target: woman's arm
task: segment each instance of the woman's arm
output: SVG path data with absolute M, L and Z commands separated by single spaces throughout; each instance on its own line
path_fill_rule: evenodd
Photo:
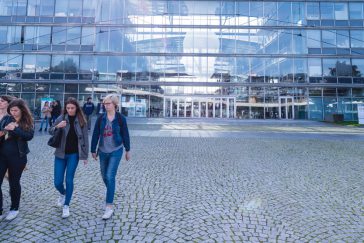
M 14 135 L 18 137 L 22 138 L 22 140 L 26 141 L 30 141 L 34 136 L 34 129 L 29 129 L 31 130 L 27 131 L 23 129 L 18 126 L 13 129 L 15 130 L 9 131 L 10 135 L 14 136 Z
M 122 126 L 121 133 L 123 141 L 123 142 L 125 149 L 127 152 L 130 151 L 130 140 L 129 133 L 127 125 L 126 119 L 123 115 L 122 118 Z
M 99 116 L 96 121 L 94 126 L 92 138 L 91 143 L 91 153 L 96 153 L 96 148 L 99 141 L 100 133 L 101 120 L 102 116 Z
M 56 128 L 56 127 L 60 122 L 64 120 L 64 118 L 62 114 L 61 116 L 59 116 L 49 130 L 49 134 L 52 135 L 54 135 L 55 130 L 59 128 Z

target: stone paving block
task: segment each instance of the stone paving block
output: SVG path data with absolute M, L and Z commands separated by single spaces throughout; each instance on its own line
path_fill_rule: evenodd
M 132 242 L 171 241 L 176 242 L 197 241 L 274 242 L 278 241 L 285 242 L 362 242 L 364 238 L 362 209 L 358 201 L 363 193 L 364 183 L 361 179 L 364 166 L 362 162 L 364 145 L 355 139 L 338 140 L 310 139 L 303 137 L 291 138 L 275 136 L 274 138 L 260 137 L 230 137 L 226 136 L 214 137 L 133 137 L 132 160 L 127 162 L 124 159 L 120 165 L 116 181 L 115 214 L 107 222 L 101 219 L 104 205 L 105 189 L 101 179 L 98 161 L 90 160 L 87 166 L 80 163 L 76 172 L 74 193 L 71 203 L 71 216 L 67 219 L 61 219 L 61 209 L 53 206 L 58 195 L 53 186 L 53 155 L 46 143 L 48 135 L 36 135 L 30 146 L 28 169 L 22 176 L 22 198 L 20 212 L 18 218 L 11 222 L 0 221 L 0 242 L 59 242 L 103 242 L 107 241 Z M 8 194 L 8 184 L 3 182 L 4 207 L 6 212 L 10 205 Z

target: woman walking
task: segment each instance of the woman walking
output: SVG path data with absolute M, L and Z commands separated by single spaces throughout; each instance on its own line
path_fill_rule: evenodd
M 42 118 L 43 118 L 41 123 L 39 131 L 42 131 L 43 125 L 45 121 L 45 131 L 47 131 L 49 120 L 51 117 L 51 110 L 52 110 L 50 106 L 48 101 L 47 100 L 44 104 L 44 105 L 41 112 L 42 112 Z
M 117 110 L 119 99 L 116 95 L 109 94 L 103 100 L 106 112 L 99 116 L 95 124 L 92 138 L 91 147 L 92 157 L 97 160 L 96 148 L 99 143 L 98 151 L 97 151 L 100 157 L 100 167 L 102 178 L 106 187 L 106 204 L 105 211 L 101 219 L 109 219 L 112 215 L 114 211 L 113 208 L 113 203 L 115 191 L 115 179 L 120 161 L 123 153 L 123 145 L 126 151 L 125 156 L 126 161 L 130 159 L 130 141 L 128 129 L 125 117 L 120 114 Z
M 27 154 L 29 153 L 28 142 L 32 139 L 34 134 L 33 125 L 33 119 L 29 110 L 29 109 L 24 100 L 20 99 L 14 99 L 9 104 L 6 111 L 12 116 L 5 122 L 2 134 L 3 139 L 0 145 L 0 211 L 2 216 L 3 204 L 3 197 L 1 187 L 5 173 L 8 169 L 11 203 L 10 210 L 5 219 L 10 220 L 16 218 L 19 212 L 19 208 L 21 193 L 20 179 L 27 162 Z
M 54 183 L 55 187 L 60 193 L 57 203 L 58 206 L 63 206 L 62 218 L 67 218 L 70 214 L 69 207 L 72 196 L 74 185 L 74 178 L 79 160 L 83 160 L 86 165 L 87 161 L 89 149 L 87 122 L 77 100 L 73 98 L 69 98 L 66 102 L 64 111 L 62 116 L 58 117 L 50 130 L 50 134 L 53 135 L 58 129 L 62 129 L 61 145 L 55 150 L 54 175 Z M 64 188 L 64 179 L 66 185 Z

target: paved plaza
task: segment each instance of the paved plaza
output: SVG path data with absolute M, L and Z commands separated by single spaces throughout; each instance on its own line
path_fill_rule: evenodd
M 30 145 L 28 170 L 24 172 L 22 180 L 22 197 L 19 216 L 11 222 L 0 221 L 0 242 L 310 242 L 364 242 L 364 128 L 337 126 L 324 123 L 305 121 L 248 121 L 244 122 L 221 120 L 217 121 L 197 120 L 134 119 L 130 121 L 132 160 L 127 162 L 123 160 L 117 177 L 116 206 L 115 214 L 108 222 L 101 219 L 104 207 L 105 189 L 100 175 L 98 163 L 90 158 L 88 165 L 79 164 L 75 179 L 74 195 L 70 207 L 71 216 L 65 220 L 61 218 L 61 208 L 55 207 L 58 195 L 53 186 L 53 149 L 46 145 L 48 134 L 37 132 Z M 9 208 L 8 183 L 4 180 L 3 187 L 5 210 Z

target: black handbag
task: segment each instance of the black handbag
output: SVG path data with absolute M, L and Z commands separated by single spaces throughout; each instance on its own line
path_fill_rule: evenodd
M 52 147 L 56 148 L 60 147 L 62 138 L 63 129 L 59 128 L 55 130 L 54 133 L 49 139 L 47 144 Z

